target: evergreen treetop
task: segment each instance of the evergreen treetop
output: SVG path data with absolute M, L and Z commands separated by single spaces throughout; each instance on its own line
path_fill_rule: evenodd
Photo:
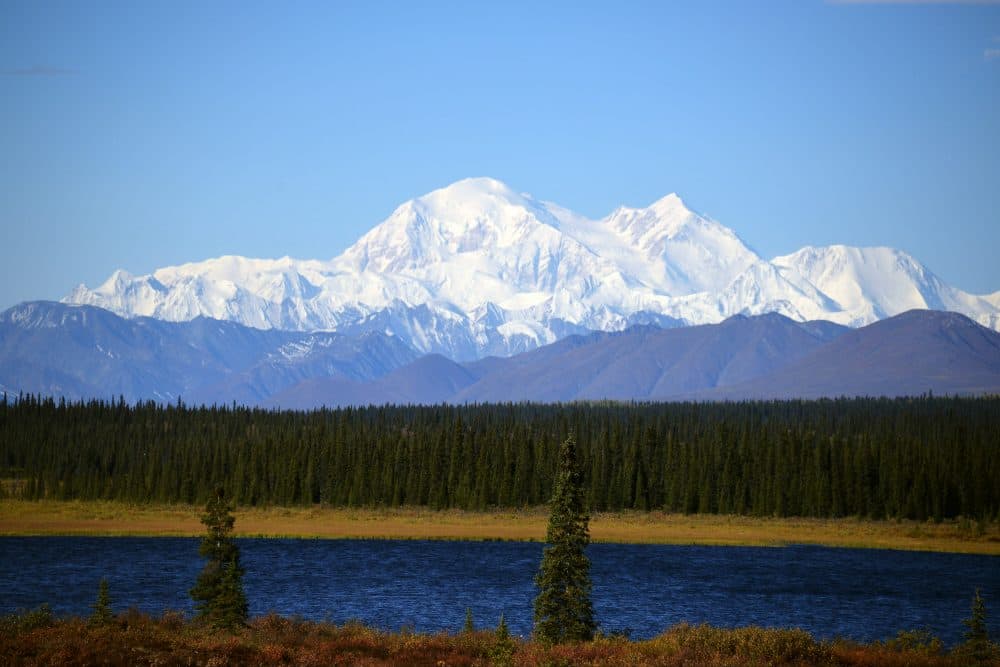
M 231 536 L 235 521 L 223 490 L 219 487 L 207 503 L 206 511 L 201 520 L 208 530 L 199 547 L 199 553 L 207 562 L 190 594 L 195 601 L 198 618 L 216 627 L 231 628 L 244 624 L 248 616 L 248 606 L 242 584 L 244 571 L 240 565 L 238 548 Z
M 536 582 L 539 592 L 535 600 L 534 617 L 536 636 L 545 643 L 592 640 L 595 628 L 591 598 L 590 564 L 584 550 L 589 543 L 589 516 L 585 509 L 582 476 L 578 466 L 575 440 L 571 434 L 560 446 L 557 469 L 554 483 L 544 552 Z
M 466 610 L 465 619 L 463 627 L 463 633 L 470 634 L 475 632 L 475 628 L 474 621 L 471 608 L 467 606 Z
M 517 646 L 510 632 L 504 617 L 504 613 L 501 613 L 497 627 L 494 634 L 494 644 L 490 651 L 489 658 L 489 663 L 497 667 L 505 667 L 513 665 L 513 656 L 516 650 Z
M 977 587 L 972 603 L 971 617 L 962 621 L 967 628 L 963 636 L 965 641 L 960 651 L 976 664 L 986 664 L 993 656 L 995 649 L 989 639 L 986 621 L 986 610 L 985 603 Z
M 95 602 L 92 606 L 93 612 L 88 621 L 89 625 L 94 626 L 107 626 L 112 624 L 114 620 L 114 616 L 111 607 L 111 601 L 108 581 L 105 577 L 100 580 L 98 595 Z

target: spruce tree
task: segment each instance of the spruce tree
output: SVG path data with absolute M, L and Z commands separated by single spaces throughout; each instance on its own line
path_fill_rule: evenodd
M 495 634 L 499 643 L 506 643 L 512 641 L 512 638 L 503 613 L 501 612 Z
M 990 660 L 994 651 L 989 639 L 986 622 L 986 610 L 985 603 L 977 587 L 972 604 L 972 616 L 962 622 L 968 628 L 963 637 L 965 641 L 960 651 L 977 664 L 983 664 Z
M 584 508 L 584 493 L 581 474 L 578 467 L 576 444 L 572 434 L 560 446 L 546 538 L 547 545 L 544 550 L 540 570 L 535 579 L 539 591 L 534 604 L 535 633 L 540 641 L 551 644 L 572 641 L 584 641 L 592 639 L 595 628 L 591 598 L 590 563 L 584 551 L 589 542 L 589 517 Z
M 465 619 L 463 629 L 463 633 L 468 634 L 475 632 L 475 628 L 474 621 L 471 608 L 467 606 L 466 610 Z
M 489 652 L 488 658 L 490 663 L 496 667 L 507 667 L 513 664 L 513 656 L 517 647 L 516 643 L 511 635 L 502 612 L 494 636 L 494 643 Z
M 102 578 L 99 585 L 98 597 L 92 606 L 93 612 L 89 619 L 88 624 L 95 627 L 107 626 L 113 624 L 114 616 L 111 607 L 111 600 L 109 592 L 109 585 L 106 578 Z
M 232 509 L 226 502 L 224 492 L 220 487 L 212 496 L 206 505 L 206 511 L 201 520 L 208 530 L 199 547 L 199 554 L 208 560 L 190 593 L 194 600 L 199 619 L 219 628 L 233 628 L 245 623 L 248 615 L 248 607 L 242 584 L 243 570 L 240 565 L 238 548 L 231 536 L 235 520 L 231 513 Z

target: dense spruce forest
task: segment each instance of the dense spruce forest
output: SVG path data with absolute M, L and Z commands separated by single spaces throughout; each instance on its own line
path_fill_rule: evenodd
M 237 407 L 201 407 L 113 402 L 69 403 L 30 395 L 0 402 L 0 477 L 4 494 L 30 499 L 105 499 L 132 502 L 203 503 L 220 484 L 239 505 L 288 505 L 321 503 L 337 506 L 420 506 L 473 509 L 540 505 L 549 500 L 558 446 L 571 432 L 576 437 L 591 511 L 661 509 L 674 512 L 791 516 L 938 519 L 957 517 L 1000 518 L 1000 398 L 845 399 L 816 401 L 650 404 L 600 403 L 557 405 L 517 404 L 420 407 L 391 407 L 285 412 Z

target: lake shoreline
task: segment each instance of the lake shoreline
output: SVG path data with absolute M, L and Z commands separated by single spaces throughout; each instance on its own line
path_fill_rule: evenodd
M 931 522 L 854 519 L 781 518 L 699 514 L 691 515 L 628 511 L 617 513 L 595 513 L 590 524 L 592 541 L 600 543 L 779 547 L 794 544 L 840 547 L 1000 555 L 1000 526 L 995 522 L 977 526 L 975 522 L 952 520 Z M 499 509 L 478 512 L 459 510 L 435 510 L 419 507 L 354 509 L 309 506 L 301 507 L 236 508 L 235 536 L 249 538 L 385 539 L 543 542 L 548 516 L 545 506 L 519 510 Z M 105 536 L 180 537 L 201 535 L 205 529 L 200 522 L 202 507 L 191 505 L 140 505 L 102 501 L 42 501 L 0 500 L 0 536 Z

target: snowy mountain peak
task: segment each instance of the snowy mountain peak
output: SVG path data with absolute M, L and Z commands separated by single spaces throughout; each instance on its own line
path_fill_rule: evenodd
M 488 178 L 474 178 L 461 181 L 406 202 L 395 210 L 388 219 L 363 236 L 358 242 L 344 253 L 343 257 L 352 268 L 361 271 L 369 270 L 381 273 L 403 273 L 443 262 L 461 255 L 494 249 L 515 248 L 527 243 L 558 245 L 559 221 L 545 206 L 526 195 L 519 194 L 500 181 Z
M 130 273 L 122 269 L 116 269 L 108 279 L 97 288 L 100 291 L 109 294 L 128 288 L 130 284 L 135 281 L 135 277 Z M 84 287 L 82 284 L 80 287 Z
M 674 296 L 681 296 L 706 291 L 716 292 L 725 288 L 734 278 L 760 259 L 732 230 L 709 218 L 691 211 L 677 194 L 669 194 L 645 208 L 620 207 L 604 220 L 605 224 L 619 236 L 629 248 L 637 250 L 655 267 L 659 280 L 653 280 L 654 285 Z
M 685 206 L 682 200 L 677 195 L 672 193 L 656 201 L 648 207 L 636 208 L 624 206 L 620 206 L 606 218 L 608 224 L 621 233 L 628 234 L 634 237 L 647 233 L 652 229 L 659 228 L 669 234 L 673 234 L 686 222 L 697 216 Z
M 859 322 L 873 315 L 877 318 L 887 317 L 889 310 L 920 308 L 943 308 L 941 291 L 944 286 L 940 280 L 905 252 L 885 247 L 858 248 L 839 245 L 824 247 L 807 247 L 787 256 L 775 258 L 773 262 L 777 265 L 800 274 L 834 300 L 841 309 L 855 313 Z
M 421 352 L 438 352 L 457 360 L 520 352 L 578 331 L 621 329 L 634 322 L 715 323 L 733 314 L 778 312 L 796 319 L 823 319 L 856 326 L 914 308 L 946 309 L 968 314 L 982 324 L 1000 329 L 1000 293 L 979 298 L 946 285 L 912 257 L 892 248 L 810 247 L 768 262 L 755 254 L 733 230 L 688 208 L 680 197 L 672 193 L 643 208 L 620 207 L 603 219 L 595 220 L 518 192 L 497 179 L 469 178 L 407 201 L 334 260 L 258 259 L 230 256 L 161 269 L 141 277 L 118 270 L 98 288 L 77 287 L 63 301 L 99 306 L 127 316 L 145 315 L 167 320 L 187 320 L 202 316 L 231 320 L 259 328 L 392 333 Z
M 530 195 L 518 193 L 502 182 L 495 179 L 482 177 L 462 180 L 412 200 L 413 208 L 418 214 L 438 227 L 457 233 L 481 227 L 489 227 L 501 234 L 513 234 L 519 229 L 536 224 L 542 224 L 559 229 L 559 220 L 543 204 L 534 200 Z
M 472 220 L 488 220 L 498 225 L 517 221 L 518 213 L 545 218 L 546 223 L 557 222 L 548 212 L 529 195 L 518 193 L 501 181 L 492 178 L 481 177 L 461 180 L 411 200 L 399 208 L 408 207 L 422 216 L 447 224 L 463 223 Z
M 462 179 L 451 184 L 433 191 L 418 198 L 418 200 L 425 200 L 437 198 L 454 199 L 472 199 L 492 196 L 510 200 L 524 196 L 515 191 L 505 183 L 497 179 L 483 176 L 485 177 L 473 177 Z
M 999 311 L 989 298 L 972 295 L 947 285 L 928 269 L 906 252 L 888 247 L 856 247 L 835 245 L 824 247 L 806 247 L 794 253 L 771 260 L 776 265 L 801 276 L 833 300 L 840 317 L 839 322 L 853 326 L 859 326 L 912 309 L 948 310 L 966 314 L 983 325 L 995 328 Z
M 654 202 L 647 208 L 657 212 L 660 216 L 665 218 L 674 217 L 680 217 L 685 218 L 694 214 L 686 205 L 680 196 L 675 193 L 671 193 Z

